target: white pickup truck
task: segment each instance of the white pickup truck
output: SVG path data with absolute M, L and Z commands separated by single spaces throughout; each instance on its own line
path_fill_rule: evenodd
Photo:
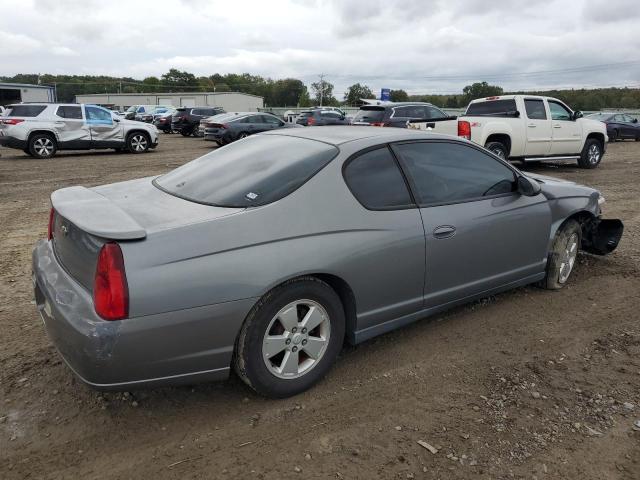
M 552 160 L 576 160 L 581 168 L 597 168 L 605 152 L 608 139 L 604 123 L 584 118 L 581 111 L 573 111 L 561 101 L 553 98 L 527 95 L 503 95 L 474 100 L 470 103 L 464 115 L 454 120 L 432 121 L 412 121 L 408 124 L 409 128 L 461 136 L 483 146 L 498 156 L 511 160 L 531 161 Z

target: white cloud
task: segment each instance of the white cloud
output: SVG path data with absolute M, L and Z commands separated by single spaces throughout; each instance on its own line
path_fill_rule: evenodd
M 640 84 L 640 63 L 571 72 L 557 72 L 567 68 L 628 61 L 640 61 L 640 11 L 635 0 L 573 0 L 570 5 L 564 0 L 498 0 L 486 3 L 475 0 L 241 0 L 236 2 L 201 0 L 23 0 L 16 9 L 14 0 L 0 0 L 0 75 L 32 72 L 68 74 L 105 74 L 138 78 L 160 75 L 173 67 L 187 70 L 199 75 L 246 72 L 279 78 L 291 75 L 311 84 L 323 72 L 340 95 L 351 83 L 362 82 L 377 91 L 382 87 L 402 88 L 415 93 L 460 91 L 469 82 L 486 80 L 509 88 Z M 555 73 L 516 74 L 523 72 L 551 71 Z

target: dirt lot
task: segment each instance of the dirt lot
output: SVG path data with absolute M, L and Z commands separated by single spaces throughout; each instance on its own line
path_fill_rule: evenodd
M 640 478 L 640 417 L 640 142 L 611 144 L 601 167 L 590 172 L 571 166 L 537 166 L 535 171 L 595 186 L 606 196 L 605 214 L 625 220 L 626 231 L 618 251 L 606 258 L 582 255 L 570 285 L 558 293 L 527 287 L 481 301 L 344 350 L 331 374 L 313 390 L 289 400 L 272 401 L 256 396 L 234 377 L 220 384 L 101 395 L 76 382 L 47 339 L 33 301 L 30 274 L 30 256 L 33 243 L 45 236 L 51 190 L 77 184 L 89 186 L 161 173 L 207 152 L 211 147 L 202 140 L 164 135 L 158 151 L 143 155 L 103 153 L 64 154 L 47 161 L 33 160 L 16 150 L 0 149 L 0 418 L 0 478 L 261 478 L 409 479 L 414 478 L 568 478 L 573 479 Z M 436 449 L 433 453 L 417 443 L 420 439 Z

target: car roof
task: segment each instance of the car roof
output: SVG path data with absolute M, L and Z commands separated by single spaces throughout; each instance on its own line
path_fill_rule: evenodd
M 390 142 L 406 140 L 425 139 L 454 139 L 458 138 L 445 135 L 436 134 L 429 132 L 409 129 L 387 128 L 364 126 L 345 126 L 332 126 L 310 127 L 295 129 L 278 130 L 262 133 L 259 135 L 281 135 L 302 138 L 319 141 L 337 146 L 349 142 L 367 139 L 375 140 L 372 144 L 376 142 Z

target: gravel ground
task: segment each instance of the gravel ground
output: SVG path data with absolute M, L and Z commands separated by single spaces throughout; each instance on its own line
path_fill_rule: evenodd
M 163 135 L 157 151 L 142 155 L 103 153 L 65 153 L 46 161 L 32 160 L 21 152 L 0 148 L 0 389 L 0 478 L 237 478 L 280 479 L 287 478 L 388 479 L 435 478 L 640 479 L 640 213 L 640 142 L 613 143 L 599 169 L 587 171 L 569 165 L 528 167 L 540 173 L 574 180 L 600 189 L 606 197 L 605 215 L 623 220 L 627 227 L 618 251 L 607 257 L 582 256 L 568 287 L 557 293 L 526 287 L 470 304 L 354 347 L 346 347 L 332 371 L 317 387 L 292 399 L 273 401 L 256 396 L 234 377 L 226 382 L 189 387 L 102 394 L 87 388 L 74 379 L 46 337 L 34 304 L 30 276 L 30 255 L 33 244 L 46 235 L 50 191 L 76 184 L 90 186 L 162 173 L 211 150 L 203 140 Z

